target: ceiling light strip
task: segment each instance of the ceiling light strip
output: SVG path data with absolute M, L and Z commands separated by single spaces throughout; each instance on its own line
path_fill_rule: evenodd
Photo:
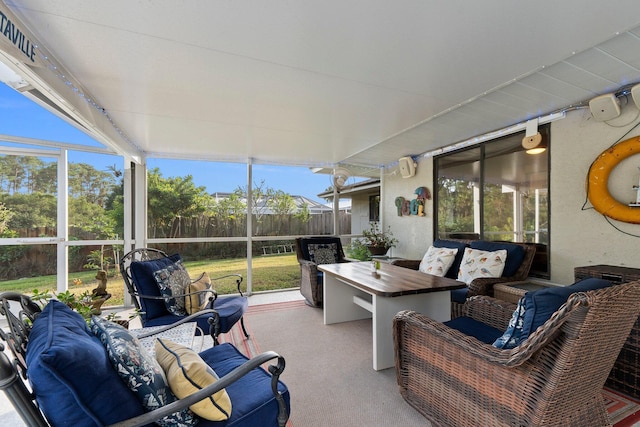
M 476 145 L 486 141 L 488 141 L 516 133 L 527 129 L 527 122 L 522 122 L 517 124 L 498 130 L 483 134 L 448 146 L 433 150 L 423 154 L 422 156 L 426 158 L 456 150 Z M 554 113 L 544 116 L 538 118 L 538 124 L 544 124 L 564 118 L 567 112 L 563 111 L 562 112 Z

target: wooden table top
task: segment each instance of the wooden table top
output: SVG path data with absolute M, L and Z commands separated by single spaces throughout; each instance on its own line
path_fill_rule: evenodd
M 453 279 L 426 274 L 418 271 L 385 263 L 380 263 L 380 268 L 375 276 L 371 271 L 371 262 L 349 262 L 348 263 L 328 264 L 318 265 L 318 269 L 328 274 L 334 275 L 355 287 L 380 296 L 389 297 L 449 290 L 464 288 L 467 284 Z

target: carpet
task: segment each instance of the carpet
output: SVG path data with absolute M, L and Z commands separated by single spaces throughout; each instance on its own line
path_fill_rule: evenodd
M 603 395 L 606 407 L 611 421 L 614 427 L 635 427 L 640 426 L 640 401 L 612 390 L 605 388 L 603 391 Z
M 429 422 L 403 400 L 397 391 L 394 369 L 375 372 L 372 368 L 371 343 L 371 320 L 363 320 L 324 326 L 322 310 L 306 306 L 302 300 L 280 303 L 250 306 L 245 315 L 245 325 L 251 339 L 245 339 L 239 324 L 235 325 L 230 332 L 220 338 L 220 342 L 230 342 L 249 358 L 264 351 L 273 350 L 285 357 L 286 367 L 281 379 L 287 384 L 291 393 L 292 411 L 289 425 L 310 427 L 331 425 L 336 426 L 361 426 L 415 425 L 430 426 Z M 606 388 L 602 394 L 612 423 L 615 427 L 640 427 L 640 401 Z M 332 351 L 347 352 L 350 357 L 331 358 Z

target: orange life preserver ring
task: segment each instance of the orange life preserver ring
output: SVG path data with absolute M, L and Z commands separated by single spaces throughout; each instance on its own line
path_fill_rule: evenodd
M 587 190 L 588 199 L 596 210 L 607 217 L 620 221 L 635 224 L 640 224 L 640 207 L 631 207 L 620 202 L 611 196 L 608 189 L 608 179 L 611 172 L 621 161 L 633 155 L 640 153 L 640 137 L 634 137 L 619 143 L 601 153 L 591 166 L 588 173 Z

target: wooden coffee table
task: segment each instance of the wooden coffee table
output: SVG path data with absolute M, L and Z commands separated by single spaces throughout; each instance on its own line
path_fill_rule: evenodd
M 413 310 L 423 313 L 437 321 L 445 321 L 450 319 L 451 306 L 449 290 L 466 287 L 464 283 L 452 279 L 425 274 L 418 271 L 380 262 L 380 268 L 376 276 L 371 272 L 371 262 L 352 262 L 347 263 L 318 265 L 318 269 L 324 272 L 323 290 L 324 324 L 331 324 L 368 318 L 372 318 L 373 338 L 373 369 L 378 370 L 386 369 L 394 366 L 393 336 L 392 330 L 393 318 L 397 312 L 404 310 Z

